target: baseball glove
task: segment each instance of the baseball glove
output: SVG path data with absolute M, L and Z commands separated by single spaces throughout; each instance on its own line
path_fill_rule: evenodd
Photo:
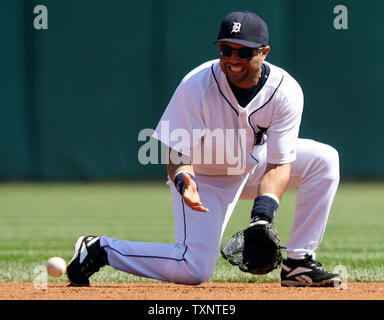
M 267 274 L 277 268 L 281 264 L 282 260 L 281 248 L 283 248 L 280 244 L 280 238 L 272 223 L 264 220 L 260 220 L 250 224 L 248 228 L 237 233 L 227 242 L 222 246 L 221 251 L 222 256 L 232 264 L 238 266 L 241 271 L 259 275 Z

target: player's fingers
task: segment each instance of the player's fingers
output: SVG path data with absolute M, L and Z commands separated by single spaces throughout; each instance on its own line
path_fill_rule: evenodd
M 209 212 L 209 209 L 202 206 L 194 206 L 190 208 L 194 210 L 194 211 L 203 212 Z
M 202 212 L 209 212 L 209 209 L 202 206 L 197 209 L 195 210 Z
M 189 206 L 194 210 L 202 212 L 207 212 L 210 210 L 207 208 L 205 208 L 201 202 L 197 202 L 199 203 L 194 203 Z
M 184 202 L 192 209 L 196 211 L 203 212 L 209 212 L 209 209 L 204 207 L 200 201 L 193 201 L 190 199 L 186 197 L 184 197 Z

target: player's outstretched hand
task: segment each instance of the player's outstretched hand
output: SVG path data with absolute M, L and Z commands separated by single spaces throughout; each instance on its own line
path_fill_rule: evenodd
M 197 186 L 195 182 L 187 173 L 183 172 L 183 176 L 185 183 L 185 185 L 183 195 L 184 202 L 192 209 L 196 211 L 203 212 L 208 212 L 209 210 L 210 209 L 204 207 L 200 200 L 200 198 L 199 194 L 197 190 Z

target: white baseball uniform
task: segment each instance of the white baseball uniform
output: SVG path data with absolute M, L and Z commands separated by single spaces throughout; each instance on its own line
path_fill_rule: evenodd
M 330 146 L 310 140 L 298 138 L 303 106 L 303 95 L 299 84 L 285 71 L 267 62 L 263 62 L 269 70 L 269 75 L 260 91 L 245 107 L 239 105 L 217 60 L 205 63 L 190 72 L 182 81 L 175 92 L 158 125 L 153 136 L 167 145 L 192 159 L 202 205 L 210 209 L 208 213 L 195 212 L 184 204 L 172 181 L 168 180 L 172 195 L 175 221 L 175 244 L 169 244 L 122 241 L 102 235 L 100 244 L 108 253 L 109 264 L 114 268 L 137 275 L 178 283 L 195 284 L 208 280 L 214 270 L 223 233 L 239 199 L 253 199 L 257 196 L 258 186 L 268 163 L 278 164 L 291 163 L 291 177 L 286 190 L 298 187 L 295 216 L 286 251 L 288 257 L 298 259 L 309 253 L 315 258 L 314 252 L 321 242 L 331 205 L 337 189 L 339 180 L 339 163 L 337 151 Z

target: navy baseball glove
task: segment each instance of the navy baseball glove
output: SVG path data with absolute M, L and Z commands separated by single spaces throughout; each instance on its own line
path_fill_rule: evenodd
M 282 259 L 281 248 L 283 248 L 280 244 L 280 238 L 273 224 L 265 220 L 258 219 L 255 221 L 251 221 L 250 225 L 244 230 L 237 233 L 228 241 L 222 246 L 221 251 L 222 256 L 232 264 L 238 266 L 241 271 L 259 275 L 267 274 L 280 266 Z

